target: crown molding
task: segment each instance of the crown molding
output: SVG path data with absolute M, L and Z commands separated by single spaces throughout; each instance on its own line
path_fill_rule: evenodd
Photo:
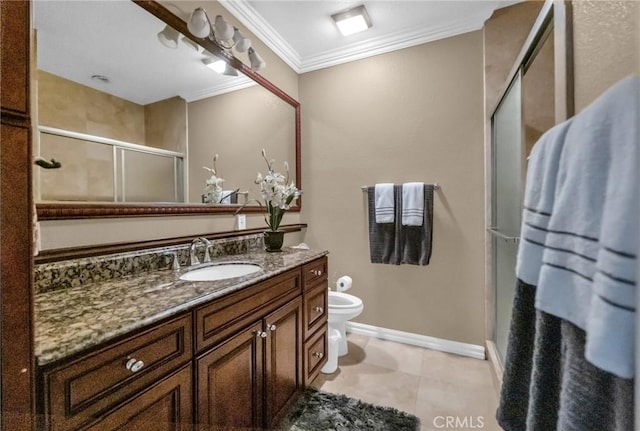
M 405 30 L 381 37 L 370 39 L 364 42 L 356 43 L 338 49 L 326 51 L 303 59 L 298 73 L 304 73 L 361 59 L 410 47 L 482 29 L 485 21 L 488 17 L 484 13 L 441 26 L 428 28 L 420 27 Z
M 256 82 L 245 76 L 228 82 L 224 82 L 212 87 L 191 92 L 184 93 L 180 95 L 183 98 L 188 102 L 192 102 L 206 98 L 216 96 L 235 91 L 250 87 L 257 85 Z
M 246 27 L 297 73 L 300 73 L 301 56 L 295 50 L 246 0 L 218 0 L 218 2 Z
M 298 74 L 304 73 L 401 49 L 454 36 L 481 29 L 491 13 L 478 14 L 435 28 L 416 27 L 382 37 L 375 38 L 364 42 L 351 44 L 343 48 L 326 51 L 303 59 L 296 51 L 246 0 L 219 0 L 220 4 L 245 26 Z

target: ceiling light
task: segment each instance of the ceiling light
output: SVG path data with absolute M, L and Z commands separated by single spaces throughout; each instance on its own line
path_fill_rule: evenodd
M 341 33 L 345 36 L 366 30 L 372 26 L 370 18 L 363 4 L 345 11 L 331 15 Z
M 167 24 L 162 31 L 157 34 L 158 39 L 166 48 L 177 49 L 178 45 L 179 32 L 174 29 Z
M 216 72 L 220 74 L 222 74 L 225 70 L 226 62 L 222 60 L 216 60 L 209 58 L 204 58 L 202 61 L 207 67 Z
M 237 70 L 230 65 L 225 61 L 220 59 L 216 60 L 211 58 L 204 58 L 202 61 L 207 67 L 216 72 L 223 75 L 230 76 L 238 76 Z

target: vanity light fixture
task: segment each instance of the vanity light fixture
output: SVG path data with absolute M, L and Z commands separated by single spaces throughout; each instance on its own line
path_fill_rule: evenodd
M 172 49 L 177 49 L 178 45 L 179 36 L 180 36 L 179 32 L 174 29 L 167 24 L 162 31 L 157 34 L 158 40 L 166 47 Z
M 196 37 L 209 39 L 222 49 L 228 51 L 234 48 L 241 53 L 248 52 L 249 60 L 251 64 L 251 68 L 254 72 L 263 69 L 266 64 L 263 59 L 259 56 L 251 46 L 251 40 L 245 37 L 239 29 L 231 25 L 220 15 L 215 16 L 213 25 L 205 10 L 199 7 L 192 12 L 187 24 L 189 31 Z
M 345 36 L 366 30 L 372 26 L 371 20 L 364 5 L 362 5 L 331 15 L 332 20 L 333 19 L 343 36 Z
M 246 52 L 251 46 L 251 40 L 245 37 L 238 28 L 234 27 L 234 31 L 233 38 L 235 49 L 239 52 Z
M 201 46 L 194 42 L 190 39 L 184 36 L 183 35 L 181 39 L 183 43 L 199 53 L 202 51 L 203 51 L 203 48 Z
M 251 68 L 252 71 L 255 72 L 259 71 L 265 68 L 266 67 L 266 63 L 256 51 L 251 47 L 248 50 L 248 57 L 250 62 Z

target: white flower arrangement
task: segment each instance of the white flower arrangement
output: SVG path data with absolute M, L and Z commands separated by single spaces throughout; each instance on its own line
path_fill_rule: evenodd
M 223 194 L 222 184 L 226 181 L 220 176 L 218 176 L 216 168 L 216 162 L 218 159 L 218 154 L 215 154 L 213 161 L 213 168 L 206 167 L 202 167 L 206 170 L 210 171 L 212 174 L 210 178 L 206 180 L 205 185 L 204 203 L 212 203 L 219 204 L 223 198 L 222 194 Z
M 294 182 L 289 180 L 289 167 L 286 161 L 284 163 L 286 173 L 286 177 L 282 174 L 275 171 L 273 167 L 275 160 L 269 160 L 266 155 L 266 151 L 263 148 L 262 155 L 267 164 L 268 172 L 264 177 L 261 173 L 258 173 L 255 183 L 261 186 L 261 194 L 266 207 L 266 214 L 265 219 L 270 231 L 277 231 L 284 214 L 291 206 L 302 192 L 296 187 Z

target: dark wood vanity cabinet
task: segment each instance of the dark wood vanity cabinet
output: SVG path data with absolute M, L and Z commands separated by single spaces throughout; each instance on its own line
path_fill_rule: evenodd
M 104 430 L 192 430 L 267 429 L 277 426 L 301 391 L 315 377 L 326 360 L 326 256 L 309 264 L 315 267 L 311 283 L 306 282 L 304 265 L 214 300 L 184 314 L 81 356 L 39 370 L 42 397 L 39 402 L 43 418 L 39 428 L 49 431 Z M 320 275 L 317 268 L 324 268 Z
M 90 431 L 139 431 L 143 430 L 164 431 L 184 431 L 191 430 L 192 394 L 192 368 L 189 363 L 179 370 L 149 387 L 148 389 L 130 399 L 120 407 L 89 427 L 82 430 Z
M 303 386 L 302 357 L 302 310 L 300 298 L 296 298 L 208 352 L 197 358 L 196 405 L 198 429 L 256 429 L 269 428 L 280 420 L 286 411 L 286 407 L 294 400 Z
M 148 392 L 162 391 L 175 383 L 166 383 L 159 389 L 155 389 L 158 383 L 177 369 L 189 363 L 192 357 L 192 320 L 189 314 L 144 331 L 98 350 L 42 372 L 43 400 L 43 426 L 45 430 L 64 431 L 80 429 L 112 429 L 102 421 L 115 421 L 122 416 L 135 417 L 137 412 L 131 412 L 131 405 L 140 405 L 141 413 L 150 408 Z M 172 413 L 166 413 L 182 421 L 191 421 L 191 393 L 184 392 L 185 378 L 183 373 L 179 379 L 183 390 L 179 392 Z
M 317 376 L 327 360 L 328 338 L 327 324 L 328 318 L 328 290 L 327 257 L 322 257 L 302 266 L 303 286 L 303 306 L 304 310 L 303 329 L 304 347 L 303 351 L 304 381 L 305 386 L 311 383 Z
M 196 345 L 206 351 L 197 357 L 197 389 L 196 420 L 200 429 L 256 428 L 268 428 L 279 421 L 304 384 L 302 352 L 303 330 L 302 287 L 300 268 L 297 268 L 200 308 L 195 311 L 196 321 Z M 229 338 L 223 336 L 229 333 L 237 333 Z M 246 328 L 239 332 L 233 328 Z

